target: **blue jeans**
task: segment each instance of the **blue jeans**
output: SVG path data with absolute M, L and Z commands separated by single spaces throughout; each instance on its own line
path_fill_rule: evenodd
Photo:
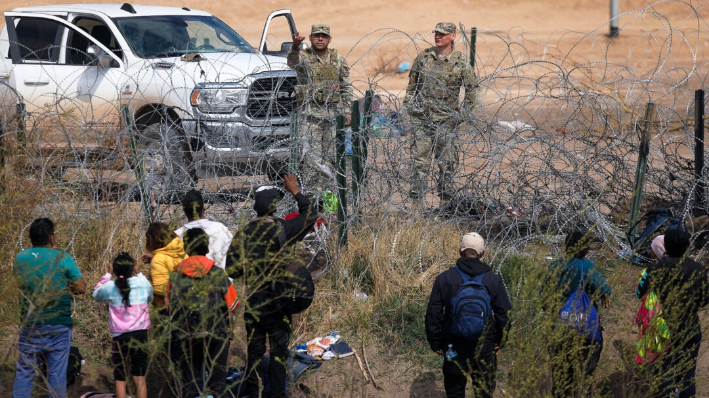
M 49 397 L 54 398 L 66 398 L 66 379 L 70 348 L 72 327 L 65 325 L 34 325 L 21 328 L 18 346 L 19 356 L 16 366 L 16 373 L 13 388 L 13 398 L 28 398 L 32 397 L 33 384 L 38 365 L 38 355 L 45 354 L 47 362 Z

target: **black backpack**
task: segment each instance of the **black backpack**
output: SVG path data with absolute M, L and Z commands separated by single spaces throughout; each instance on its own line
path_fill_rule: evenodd
M 200 278 L 191 278 L 175 271 L 171 277 L 170 296 L 170 313 L 173 327 L 177 328 L 180 333 L 195 339 L 205 338 L 212 335 L 219 336 L 226 336 L 228 325 L 228 309 L 223 298 L 229 282 L 224 270 L 215 265 L 204 275 Z
M 685 226 L 680 217 L 677 216 L 674 209 L 661 207 L 652 210 L 643 215 L 635 224 L 628 229 L 627 236 L 629 242 L 632 241 L 630 233 L 644 221 L 645 225 L 644 229 L 638 234 L 631 248 L 632 252 L 629 260 L 634 264 L 641 265 L 652 262 L 651 254 L 652 250 L 651 245 L 653 239 L 658 236 L 664 234 L 667 230 L 674 229 L 686 230 Z
M 303 312 L 311 306 L 314 296 L 315 288 L 311 273 L 305 266 L 309 263 L 303 258 L 309 255 L 312 256 L 309 252 L 305 251 L 302 253 L 296 253 L 295 259 L 288 264 L 285 268 L 284 275 L 272 281 L 271 288 L 272 292 L 276 298 L 276 302 L 281 311 L 285 314 L 291 315 Z
M 301 313 L 311 306 L 314 296 L 315 288 L 311 272 L 306 268 L 313 256 L 308 250 L 299 250 L 292 253 L 286 253 L 282 251 L 281 255 L 294 258 L 285 267 L 283 274 L 274 279 L 271 283 L 271 292 L 274 296 L 277 306 L 284 314 L 291 315 Z M 281 222 L 281 227 L 277 236 L 278 241 L 281 248 L 285 247 L 289 244 L 283 225 L 284 219 L 268 216 L 274 222 Z M 251 222 L 260 222 L 261 219 L 256 219 Z

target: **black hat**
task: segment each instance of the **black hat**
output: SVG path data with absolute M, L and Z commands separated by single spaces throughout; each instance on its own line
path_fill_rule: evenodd
M 255 191 L 254 198 L 254 209 L 259 217 L 262 216 L 274 213 L 276 209 L 276 202 L 284 196 L 283 193 L 273 186 L 262 186 Z
M 665 239 L 664 237 L 665 244 L 666 254 L 671 257 L 681 257 L 685 253 L 688 248 L 690 244 L 690 235 L 686 232 L 682 230 L 678 229 L 669 229 L 665 234 Z

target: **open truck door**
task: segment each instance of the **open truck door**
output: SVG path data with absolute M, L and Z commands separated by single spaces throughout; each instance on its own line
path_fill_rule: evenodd
M 279 56 L 286 57 L 292 46 L 292 38 L 294 34 L 298 32 L 290 10 L 286 9 L 274 11 L 270 14 L 266 20 L 259 46 L 259 50 L 262 54 L 267 55 Z

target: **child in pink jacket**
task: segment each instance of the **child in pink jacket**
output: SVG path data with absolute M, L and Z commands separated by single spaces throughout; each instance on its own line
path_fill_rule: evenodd
M 119 253 L 109 267 L 109 273 L 105 274 L 94 289 L 93 296 L 96 301 L 109 301 L 109 329 L 113 337 L 112 348 L 112 360 L 114 368 L 115 390 L 116 398 L 126 398 L 126 364 L 130 362 L 130 370 L 137 389 L 137 397 L 142 398 L 147 398 L 147 388 L 145 380 L 148 359 L 147 350 L 147 331 L 150 327 L 150 322 L 148 308 L 153 296 L 153 291 L 150 283 L 142 273 L 136 261 L 128 253 Z M 112 274 L 116 275 L 116 279 L 112 281 Z

